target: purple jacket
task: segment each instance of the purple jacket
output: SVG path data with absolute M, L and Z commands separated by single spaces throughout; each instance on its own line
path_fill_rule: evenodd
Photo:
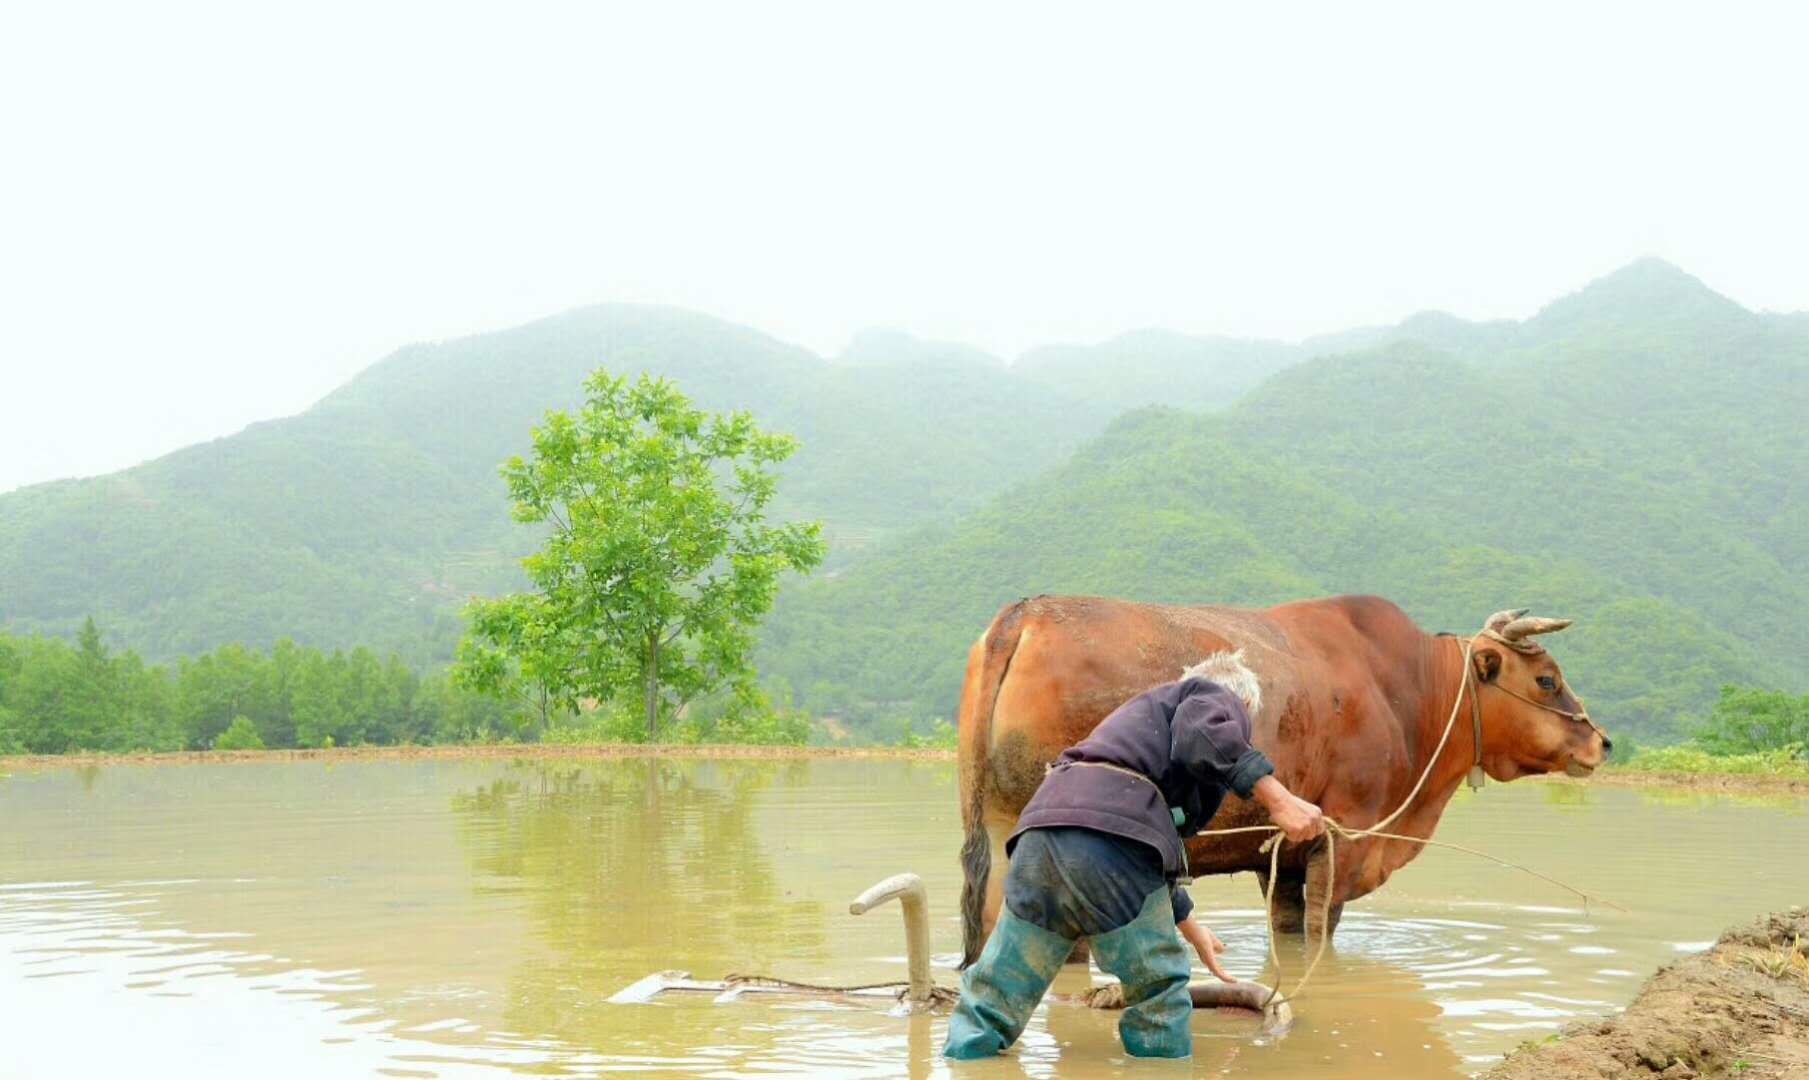
M 1230 691 L 1206 679 L 1190 678 L 1153 687 L 1108 714 L 1085 740 L 1063 751 L 1020 816 L 1011 841 L 1027 829 L 1055 826 L 1080 826 L 1141 841 L 1161 852 L 1165 874 L 1174 875 L 1182 868 L 1181 838 L 1198 832 L 1216 812 L 1228 788 L 1246 799 L 1257 782 L 1275 770 L 1268 757 L 1251 745 L 1251 723 L 1240 701 Z M 1064 765 L 1073 762 L 1106 762 L 1153 779 L 1154 785 L 1113 769 Z M 1178 829 L 1169 807 L 1179 808 L 1184 815 Z

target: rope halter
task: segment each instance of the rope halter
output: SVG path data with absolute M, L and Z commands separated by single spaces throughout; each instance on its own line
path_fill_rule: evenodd
M 1524 703 L 1574 722 L 1586 723 L 1600 736 L 1606 733 L 1592 720 L 1585 707 L 1573 712 L 1519 693 L 1501 684 L 1499 680 L 1479 681 L 1470 660 L 1475 646 L 1474 637 L 1464 648 L 1464 671 L 1458 694 L 1460 701 L 1466 688 L 1470 689 L 1473 732 L 1474 758 L 1467 780 L 1470 787 L 1478 790 L 1485 785 L 1486 775 L 1482 765 L 1482 722 L 1479 687 L 1487 686 Z M 1525 618 L 1525 608 L 1517 611 L 1496 613 L 1476 636 L 1501 645 L 1524 656 L 1537 656 L 1547 651 L 1528 637 L 1533 634 L 1555 632 L 1571 625 L 1569 620 Z

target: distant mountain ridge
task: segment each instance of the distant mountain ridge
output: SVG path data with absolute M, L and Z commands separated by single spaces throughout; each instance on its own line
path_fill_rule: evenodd
M 944 715 L 957 690 L 967 643 L 1003 601 L 1040 592 L 1091 592 L 1160 602 L 1270 604 L 1301 596 L 1372 591 L 1399 601 L 1427 627 L 1464 631 L 1493 609 L 1526 603 L 1580 622 L 1552 646 L 1605 721 L 1642 740 L 1674 738 L 1683 719 L 1704 712 L 1721 681 L 1809 688 L 1798 643 L 1809 603 L 1809 330 L 1799 318 L 1748 313 L 1666 263 L 1642 262 L 1556 302 L 1521 324 L 1469 324 L 1417 315 L 1392 334 L 1361 334 L 1362 350 L 1288 365 L 1220 414 L 1143 411 L 1127 415 L 1056 470 L 1015 486 L 973 513 L 890 545 L 834 580 L 807 582 L 785 596 L 766 639 L 766 669 L 804 689 L 810 705 L 846 712 L 864 697 L 904 716 Z
M 584 376 L 595 367 L 668 375 L 704 407 L 750 409 L 764 425 L 798 434 L 804 446 L 789 468 L 776 512 L 824 517 L 833 547 L 831 567 L 895 531 L 958 514 L 1008 485 L 1055 463 L 1108 422 L 1118 407 L 1056 377 L 1030 378 L 974 349 L 921 342 L 902 334 L 862 335 L 847 358 L 830 360 L 752 329 L 678 309 L 596 304 L 506 330 L 399 349 L 297 416 L 263 423 L 108 476 L 43 484 L 0 495 L 0 628 L 70 634 L 92 612 L 115 640 L 159 657 L 195 652 L 235 639 L 261 643 L 284 634 L 321 647 L 363 642 L 425 660 L 448 653 L 459 629 L 456 611 L 464 596 L 512 587 L 530 537 L 510 521 L 497 466 L 527 447 L 529 429 L 547 409 L 577 404 Z M 1214 372 L 1202 369 L 1185 380 L 1214 398 Z
M 1137 331 L 1095 345 L 1036 348 L 1008 363 L 983 351 L 887 331 L 862 334 L 833 360 L 733 323 L 672 309 L 598 304 L 499 332 L 398 350 L 299 416 L 258 425 L 108 477 L 41 485 L 0 496 L 0 628 L 68 634 L 93 612 L 114 640 L 162 657 L 284 636 L 327 647 L 363 642 L 420 660 L 448 654 L 464 596 L 512 588 L 531 535 L 510 522 L 496 470 L 546 408 L 572 405 L 590 368 L 665 373 L 707 408 L 743 407 L 804 441 L 783 486 L 781 513 L 824 517 L 833 546 L 827 573 L 788 589 L 765 635 L 766 666 L 826 711 L 855 698 L 945 716 L 965 645 L 1001 600 L 1034 591 L 1100 591 L 1155 600 L 1265 603 L 1300 595 L 1371 589 L 1399 599 L 1428 623 L 1452 629 L 1505 604 L 1533 602 L 1585 619 L 1569 638 L 1601 699 L 1660 735 L 1724 679 L 1803 685 L 1803 667 L 1788 650 L 1809 597 L 1809 470 L 1799 429 L 1809 410 L 1809 316 L 1750 313 L 1669 264 L 1644 259 L 1553 302 L 1525 321 L 1470 322 L 1439 313 L 1292 344 Z

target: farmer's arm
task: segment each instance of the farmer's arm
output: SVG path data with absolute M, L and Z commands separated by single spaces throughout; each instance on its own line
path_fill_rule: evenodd
M 1177 922 L 1177 928 L 1183 938 L 1191 945 L 1203 964 L 1214 976 L 1227 983 L 1237 982 L 1235 978 L 1224 971 L 1218 960 L 1218 953 L 1224 951 L 1225 946 L 1210 930 L 1197 923 L 1190 916 Z
M 1178 703 L 1171 722 L 1171 760 L 1187 769 L 1198 782 L 1227 788 L 1247 800 L 1258 781 L 1274 772 L 1274 766 L 1263 752 L 1251 746 L 1251 723 L 1240 701 L 1229 691 L 1214 683 L 1200 682 Z
M 1325 830 L 1321 808 L 1292 794 L 1273 776 L 1274 766 L 1263 752 L 1250 745 L 1250 720 L 1237 696 L 1217 685 L 1206 683 L 1179 703 L 1171 724 L 1171 754 L 1174 761 L 1184 765 L 1200 782 L 1217 782 L 1244 798 L 1259 802 L 1290 841 L 1301 842 L 1315 838 Z
M 1317 805 L 1294 795 L 1271 774 L 1256 782 L 1252 792 L 1253 799 L 1264 806 L 1273 822 L 1290 841 L 1303 842 L 1316 838 L 1325 831 L 1323 812 Z

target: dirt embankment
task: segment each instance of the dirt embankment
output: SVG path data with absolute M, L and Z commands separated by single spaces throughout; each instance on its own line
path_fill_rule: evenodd
M 1711 950 L 1673 963 L 1657 971 L 1624 1013 L 1606 1020 L 1574 1024 L 1552 1041 L 1523 1047 L 1485 1075 L 1486 1080 L 1545 1080 L 1549 1078 L 1740 1078 L 1744 1080 L 1809 1079 L 1809 908 L 1771 914 L 1725 933 Z
M 1548 782 L 1559 783 L 1623 787 L 1667 787 L 1714 791 L 1741 792 L 1752 791 L 1794 793 L 1809 795 L 1809 776 L 1783 775 L 1756 773 L 1691 773 L 1653 772 L 1611 769 L 1601 771 L 1586 779 L 1574 780 L 1560 775 L 1550 778 Z

